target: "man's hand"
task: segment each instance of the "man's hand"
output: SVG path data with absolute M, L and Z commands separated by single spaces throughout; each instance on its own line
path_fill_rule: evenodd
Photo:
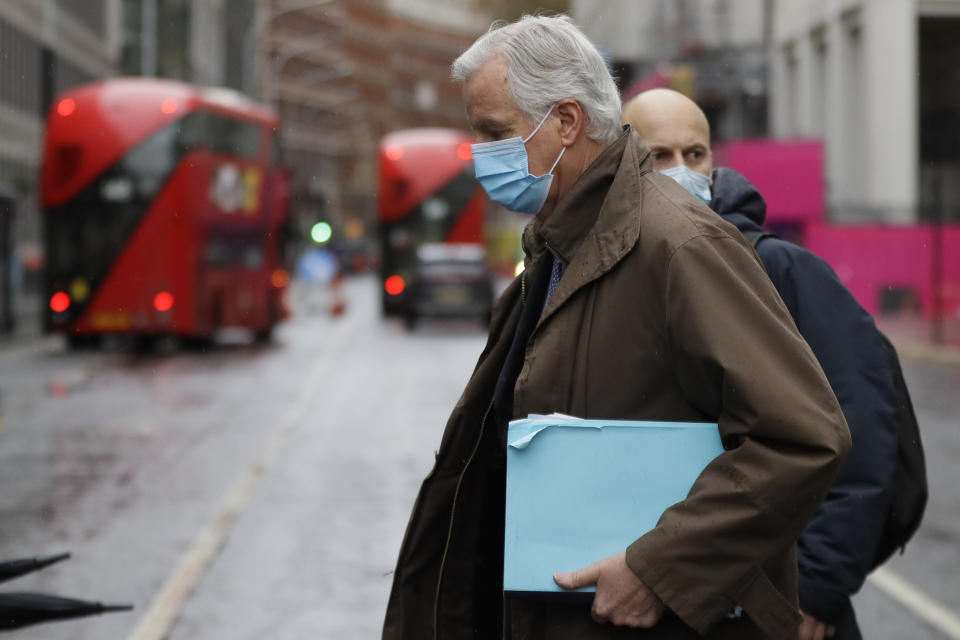
M 799 640 L 824 640 L 824 638 L 832 638 L 835 634 L 835 627 L 827 624 L 816 619 L 801 611 L 802 619 L 799 631 Z
M 596 584 L 596 592 L 591 613 L 594 620 L 600 623 L 610 622 L 614 625 L 643 628 L 653 627 L 664 613 L 665 606 L 661 600 L 643 584 L 626 564 L 624 551 L 579 570 L 567 573 L 556 573 L 553 578 L 557 584 L 566 589 L 574 589 L 592 584 Z

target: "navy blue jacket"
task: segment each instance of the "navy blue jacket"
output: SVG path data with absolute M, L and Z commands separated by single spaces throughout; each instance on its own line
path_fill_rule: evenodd
M 894 388 L 872 317 L 862 308 L 826 262 L 808 250 L 778 238 L 768 236 L 757 245 L 757 253 L 806 341 L 819 361 L 840 403 L 852 436 L 853 450 L 830 492 L 798 541 L 800 609 L 821 621 L 836 624 L 847 611 L 853 617 L 849 597 L 858 591 L 872 567 L 875 550 L 887 515 L 894 484 L 898 444 L 894 408 Z M 767 208 L 761 195 L 747 179 L 732 169 L 714 169 L 711 208 L 742 231 L 762 231 Z

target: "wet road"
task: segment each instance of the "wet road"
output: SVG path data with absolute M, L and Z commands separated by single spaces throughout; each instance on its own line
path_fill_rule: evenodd
M 298 314 L 279 331 L 273 344 L 257 348 L 231 336 L 211 352 L 174 352 L 164 355 L 64 351 L 56 340 L 11 347 L 0 353 L 0 558 L 71 551 L 73 560 L 3 586 L 4 590 L 40 591 L 136 604 L 135 612 L 35 627 L 9 635 L 16 638 L 79 639 L 170 637 L 176 639 L 377 638 L 396 554 L 417 488 L 430 467 L 443 425 L 484 343 L 484 333 L 473 323 L 427 323 L 410 335 L 397 323 L 380 321 L 372 279 L 347 283 L 348 315 L 331 319 L 327 294 L 307 291 L 300 297 Z M 960 453 L 960 425 L 956 424 L 960 367 L 908 362 L 906 367 L 927 445 L 933 495 L 924 526 L 904 557 L 892 561 L 888 568 L 954 612 L 960 609 L 960 498 L 952 493 L 960 478 L 953 462 Z M 876 586 L 868 585 L 856 604 L 867 639 L 948 638 Z

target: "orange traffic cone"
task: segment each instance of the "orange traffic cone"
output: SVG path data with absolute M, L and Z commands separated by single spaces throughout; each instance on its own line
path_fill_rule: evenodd
M 339 273 L 330 281 L 330 286 L 332 294 L 332 299 L 330 309 L 331 316 L 338 317 L 344 314 L 346 310 L 346 302 L 343 296 L 342 287 L 343 275 Z

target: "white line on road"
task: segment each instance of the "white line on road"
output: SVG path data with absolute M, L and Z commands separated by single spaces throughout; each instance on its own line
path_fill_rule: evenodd
M 295 402 L 270 431 L 261 455 L 255 459 L 231 488 L 217 510 L 197 534 L 188 550 L 184 554 L 145 614 L 127 640 L 164 640 L 171 632 L 178 616 L 192 593 L 221 550 L 232 527 L 249 503 L 261 478 L 277 459 L 289 435 L 307 412 L 323 373 L 329 370 L 331 359 L 343 344 L 355 334 L 356 322 L 339 324 L 339 333 L 332 349 L 327 350 L 304 380 Z
M 925 622 L 943 633 L 952 640 L 960 640 L 960 619 L 943 605 L 927 595 L 895 573 L 882 567 L 877 569 L 867 579 L 873 584 Z

